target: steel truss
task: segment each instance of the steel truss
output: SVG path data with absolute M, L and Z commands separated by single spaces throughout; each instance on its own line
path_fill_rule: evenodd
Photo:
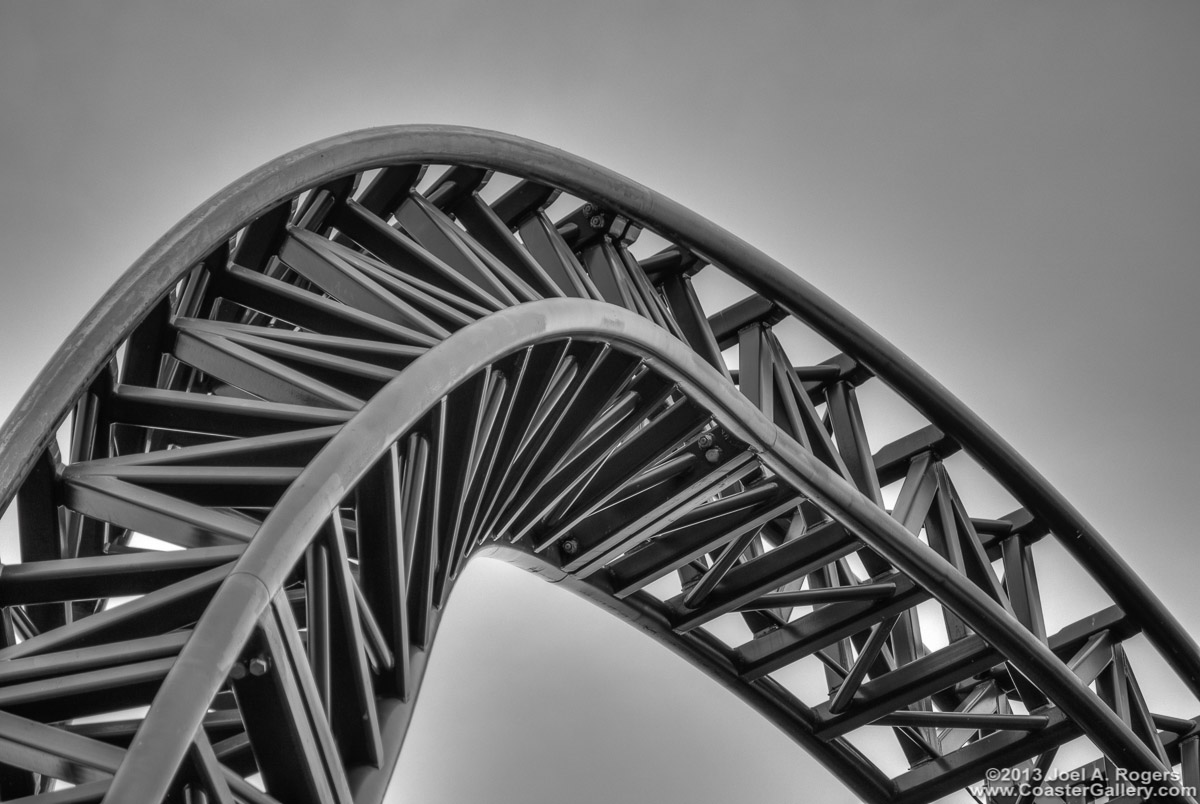
M 0 433 L 0 505 L 15 524 L 21 559 L 0 571 L 0 801 L 378 803 L 396 761 L 443 607 L 466 560 L 495 555 L 543 575 L 630 620 L 743 698 L 869 802 L 928 802 L 981 780 L 989 767 L 1049 771 L 1060 747 L 1083 734 L 1105 755 L 1098 768 L 1182 773 L 1186 784 L 1200 784 L 1196 720 L 1148 710 L 1124 642 L 1142 633 L 1193 694 L 1200 694 L 1200 653 L 1192 639 L 1077 511 L 983 422 L 894 347 L 790 271 L 697 215 L 637 184 L 571 155 L 514 137 L 461 128 L 399 126 L 336 137 L 285 156 L 225 189 L 164 237 L 115 286 L 57 353 Z M 1111 597 L 1111 607 L 1047 634 L 1034 557 L 1047 534 Z M 858 401 L 873 386 L 890 388 L 894 404 L 925 424 L 874 451 L 867 434 L 880 425 Z M 972 516 L 950 475 L 973 463 L 1016 503 L 1002 518 Z M 695 284 L 717 270 L 745 296 L 715 313 L 704 310 Z M 789 674 L 804 663 L 821 669 L 821 689 L 797 689 Z M 870 733 L 892 734 L 901 772 L 880 756 Z M 935 605 L 940 621 L 917 618 L 917 605 Z

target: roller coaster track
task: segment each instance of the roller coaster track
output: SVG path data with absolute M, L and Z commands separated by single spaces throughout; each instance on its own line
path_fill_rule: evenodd
M 703 670 L 767 718 L 868 802 L 919 804 L 979 783 L 990 768 L 1044 775 L 1065 743 L 1086 736 L 1104 757 L 1096 765 L 1200 781 L 1198 725 L 1188 712 L 1150 712 L 1124 643 L 1142 634 L 1192 695 L 1200 694 L 1200 654 L 1193 639 L 1078 512 L 995 433 L 911 360 L 791 271 L 675 202 L 585 160 L 512 136 L 451 127 L 391 127 L 343 135 L 290 153 L 229 186 L 167 234 L 125 274 L 61 347 L 0 432 L 0 501 L 21 556 L 0 570 L 0 801 L 326 804 L 381 802 L 402 744 L 443 608 L 466 561 L 483 554 L 515 563 L 612 611 Z M 1110 597 L 1110 607 L 1048 634 L 1034 558 L 1048 536 Z M 881 425 L 858 400 L 868 384 L 884 386 L 919 428 L 885 445 L 868 440 Z M 972 517 L 950 474 L 978 467 L 1016 509 L 1001 518 Z M 723 309 L 704 310 L 696 287 L 720 272 Z M 1178 789 L 1161 800 L 1193 801 Z

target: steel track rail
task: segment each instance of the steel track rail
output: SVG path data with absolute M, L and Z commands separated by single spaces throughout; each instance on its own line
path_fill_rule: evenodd
M 716 420 L 761 455 L 763 462 L 811 497 L 879 553 L 914 578 L 983 637 L 1000 648 L 1022 672 L 1039 684 L 1108 756 L 1125 767 L 1154 774 L 1170 773 L 1120 718 L 1075 676 L 1052 652 L 942 558 L 776 427 L 708 364 L 661 329 L 617 307 L 574 300 L 546 300 L 495 313 L 440 343 L 379 392 L 322 450 L 273 509 L 204 614 L 167 677 L 110 788 L 106 801 L 157 801 L 167 794 L 172 779 L 167 774 L 147 775 L 142 769 L 180 767 L 207 708 L 273 597 L 283 588 L 289 572 L 334 510 L 383 454 L 454 388 L 500 358 L 536 344 L 564 338 L 596 339 L 637 354 L 707 408 Z M 735 669 L 708 660 L 700 665 L 762 711 L 765 702 L 736 681 Z M 879 801 L 882 789 L 863 780 L 855 790 Z M 796 725 L 784 730 L 811 750 L 815 745 Z M 690 645 L 680 651 L 697 659 L 703 654 Z
M 403 629 L 383 637 L 375 618 L 394 619 L 377 587 L 369 603 L 346 553 L 400 497 L 329 516 L 367 474 L 366 490 L 384 500 L 380 479 L 405 469 L 429 484 L 474 482 L 496 497 L 459 524 L 434 519 L 417 586 L 401 608 L 425 602 L 409 668 L 418 686 L 444 600 L 466 555 L 492 554 L 540 574 L 628 619 L 732 690 L 869 801 L 921 804 L 983 777 L 985 763 L 1051 765 L 1057 746 L 1083 732 L 1118 766 L 1161 774 L 1180 762 L 1186 778 L 1200 785 L 1200 726 L 1148 710 L 1120 642 L 1141 631 L 1189 689 L 1200 698 L 1200 650 L 1190 635 L 1076 509 L 973 412 L 873 330 L 782 265 L 684 207 L 618 174 L 544 145 L 493 132 L 442 126 L 396 126 L 337 136 L 284 155 L 219 192 L 146 251 L 68 338 L 0 429 L 0 514 L 17 498 L 23 563 L 0 575 L 7 637 L 0 633 L 0 663 L 14 679 L 45 660 L 42 681 L 0 689 L 0 700 L 44 700 L 59 681 L 144 705 L 165 671 L 168 676 L 115 777 L 83 784 L 71 801 L 153 801 L 184 784 L 218 797 L 265 802 L 243 779 L 256 767 L 282 791 L 302 765 L 262 756 L 273 705 L 296 717 L 320 695 L 331 723 L 316 724 L 301 762 L 331 778 L 306 782 L 305 801 L 349 802 L 333 735 L 358 802 L 381 801 L 412 710 L 391 695 L 384 654 L 410 649 Z M 49 793 L 49 778 L 92 780 L 120 756 L 50 722 L 104 708 L 78 695 L 65 705 L 19 703 L 40 722 L 7 719 L 0 737 L 33 740 L 33 754 L 0 746 L 0 796 Z M 1118 606 L 1046 635 L 1031 549 L 1049 531 Z M 654 437 L 598 436 L 642 468 L 586 481 L 586 506 L 555 511 L 569 487 L 538 474 L 572 464 L 591 435 L 634 411 Z M 931 424 L 872 456 L 853 388 L 877 376 Z M 969 518 L 941 462 L 960 447 L 1025 508 L 1000 521 Z M 264 652 L 312 667 L 308 704 L 280 704 L 267 689 L 229 674 Z M 471 433 L 453 434 L 426 470 L 416 452 L 381 469 L 380 456 L 419 420 L 445 422 L 450 410 Z M 687 277 L 708 262 L 757 294 L 711 316 L 702 309 Z M 822 365 L 793 365 L 772 327 L 790 314 L 844 354 Z M 844 735 L 870 723 L 892 728 L 911 770 L 890 779 Z M 830 700 L 811 709 L 770 673 L 815 652 L 825 665 Z M 355 684 L 371 734 L 358 736 L 334 710 L 350 700 L 331 690 L 330 654 L 357 666 Z M 941 604 L 950 646 L 926 655 L 913 606 L 930 596 Z M 666 238 L 679 259 L 634 258 L 622 219 Z M 175 541 L 184 554 L 102 555 L 136 532 Z M 735 649 L 699 626 L 734 611 L 755 638 Z M 503 445 L 519 454 L 521 472 L 489 479 L 482 455 Z M 131 612 L 168 612 L 175 629 L 202 618 L 181 653 L 179 634 L 163 635 Z M 608 503 L 641 487 L 656 504 L 616 522 Z M 494 203 L 478 194 L 493 169 L 523 182 Z M 155 666 L 111 666 L 125 638 L 139 651 L 158 651 Z M 678 573 L 683 591 L 668 601 L 642 588 L 663 573 Z M 587 203 L 554 224 L 546 200 L 563 191 Z M 514 420 L 519 445 L 504 418 L 521 402 L 548 419 Z M 768 604 L 785 599 L 819 604 L 797 619 Z M 145 596 L 120 613 L 92 601 L 132 593 Z M 879 488 L 904 478 L 896 511 L 886 511 Z M 64 420 L 75 433 L 66 465 L 54 444 Z M 208 736 L 239 724 L 243 733 L 213 753 Z M 583 521 L 585 554 L 570 557 L 567 534 Z M 721 351 L 734 343 L 740 364 L 730 385 Z M 454 166 L 444 177 L 415 185 L 428 164 Z M 708 445 L 721 441 L 711 459 L 696 442 L 700 407 Z M 856 552 L 870 579 L 861 583 L 844 557 Z M 533 301 L 554 294 L 609 300 L 623 308 L 584 300 Z M 826 528 L 804 511 L 815 505 L 838 520 Z M 574 434 L 540 441 L 544 422 Z M 404 501 L 442 500 L 440 485 Z M 975 695 L 992 696 L 992 709 L 971 710 Z M 975 736 L 942 741 L 970 721 Z M 380 187 L 355 188 L 376 167 Z M 329 620 L 341 605 L 348 633 Z M 703 527 L 672 531 L 674 517 Z M 163 771 L 188 766 L 190 782 Z M 237 262 L 248 242 L 260 256 Z M 173 359 L 188 379 L 165 373 Z M 1004 586 L 990 564 L 1003 558 Z
M 461 127 L 396 125 L 336 136 L 296 150 L 261 167 L 214 195 L 143 254 L 86 316 L 44 368 L 0 430 L 0 453 L 10 457 L 0 467 L 0 509 L 6 506 L 56 427 L 103 363 L 157 300 L 216 243 L 231 236 L 243 223 L 303 189 L 353 171 L 409 162 L 451 160 L 522 174 L 584 196 L 597 198 L 618 212 L 649 223 L 798 316 L 844 351 L 851 353 L 987 467 L 1033 513 L 1044 520 L 1114 601 L 1137 618 L 1149 640 L 1194 694 L 1200 696 L 1200 646 L 1144 582 L 1074 507 L 1008 443 L 923 369 L 850 312 L 772 258 L 681 205 L 614 172 L 554 148 L 509 135 Z

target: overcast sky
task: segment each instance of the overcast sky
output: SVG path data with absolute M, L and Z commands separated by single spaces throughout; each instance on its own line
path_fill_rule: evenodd
M 199 202 L 249 169 L 311 140 L 371 125 L 438 121 L 499 129 L 553 144 L 613 168 L 690 206 L 792 267 L 907 351 L 1009 439 L 1099 527 L 1194 633 L 1200 631 L 1200 600 L 1195 593 L 1200 324 L 1194 308 L 1200 299 L 1200 5 L 1193 2 L 696 2 L 326 3 L 40 2 L 0 2 L 0 415 L 7 412 L 72 326 L 137 255 Z M 705 678 L 607 615 L 505 567 L 480 565 L 468 574 L 445 624 L 400 773 L 404 801 L 607 802 L 849 801 L 852 797 L 797 748 Z M 1173 688 L 1164 682 L 1152 692 L 1169 709 Z

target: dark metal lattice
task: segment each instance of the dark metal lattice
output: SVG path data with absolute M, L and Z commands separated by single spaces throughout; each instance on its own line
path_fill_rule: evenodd
M 1045 774 L 1063 745 L 1083 734 L 1103 752 L 1102 773 L 1121 767 L 1200 783 L 1196 721 L 1148 710 L 1124 642 L 1143 633 L 1193 694 L 1200 693 L 1200 654 L 1191 638 L 1076 511 L 984 423 L 887 342 L 782 266 L 673 202 L 588 162 L 518 138 L 458 128 L 400 127 L 339 136 L 278 159 L 214 197 L 146 253 L 72 335 L 0 432 L 0 500 L 18 529 L 21 561 L 0 571 L 0 799 L 57 802 L 380 802 L 400 748 L 442 608 L 465 561 L 495 554 L 551 578 L 631 620 L 737 693 L 870 802 L 928 802 L 980 781 L 990 767 Z M 1049 534 L 1111 598 L 1112 607 L 1048 634 L 1033 557 Z M 877 449 L 859 396 L 881 385 L 925 425 Z M 973 517 L 952 479 L 956 460 L 982 467 L 1017 508 L 1001 518 Z M 695 287 L 716 270 L 742 289 L 723 310 L 705 311 Z M 857 738 L 884 733 L 906 770 L 892 774 Z M 820 670 L 819 689 L 796 689 L 787 674 L 803 662 Z M 936 626 L 916 615 L 920 604 L 936 606 Z

